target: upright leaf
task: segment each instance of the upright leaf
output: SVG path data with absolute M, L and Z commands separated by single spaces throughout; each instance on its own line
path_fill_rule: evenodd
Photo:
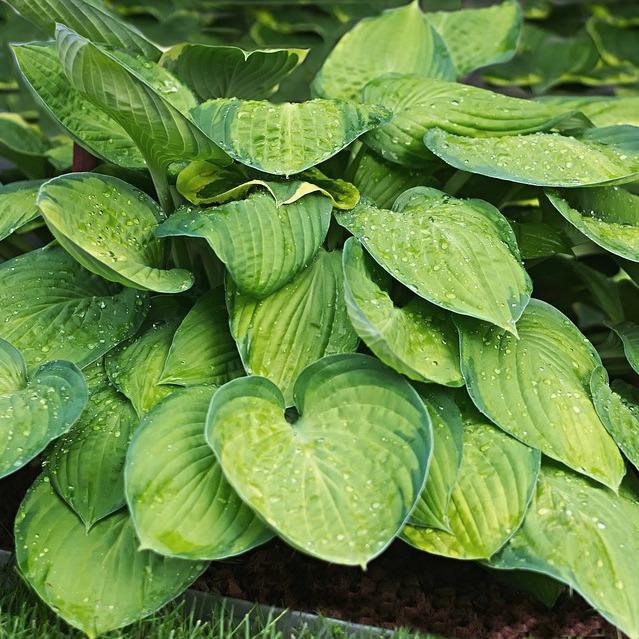
M 5 238 L 26 224 L 34 220 L 40 214 L 36 204 L 36 197 L 42 180 L 19 181 L 0 187 L 0 240 Z

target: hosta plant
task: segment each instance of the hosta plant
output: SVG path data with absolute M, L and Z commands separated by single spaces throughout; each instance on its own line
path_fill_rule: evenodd
M 497 93 L 466 81 L 490 65 L 489 79 L 512 77 L 521 62 L 522 12 L 514 0 L 479 9 L 425 12 L 417 1 L 330 15 L 354 18 L 334 38 L 327 7 L 312 9 L 319 35 L 335 46 L 241 47 L 242 42 L 192 42 L 161 46 L 94 0 L 7 0 L 10 6 L 39 29 L 40 39 L 10 46 L 21 81 L 56 128 L 49 136 L 17 114 L 0 114 L 0 153 L 11 163 L 0 198 L 0 477 L 40 459 L 43 471 L 25 496 L 15 522 L 15 557 L 24 580 L 64 619 L 93 637 L 149 614 L 185 590 L 213 561 L 239 555 L 277 536 L 301 552 L 332 563 L 364 567 L 397 538 L 424 551 L 514 573 L 513 583 L 558 594 L 565 583 L 630 637 L 639 638 L 639 488 L 639 187 L 639 127 L 627 96 L 594 101 L 567 95 L 533 100 Z M 587 23 L 599 46 L 608 39 L 613 17 Z M 272 31 L 297 32 L 273 8 Z M 81 162 L 85 170 L 68 171 L 70 143 Z M 259 19 L 249 32 L 266 38 Z M 562 78 L 549 75 L 542 84 L 550 87 Z

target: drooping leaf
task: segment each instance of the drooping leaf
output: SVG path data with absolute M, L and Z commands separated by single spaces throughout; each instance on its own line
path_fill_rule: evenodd
M 602 187 L 600 188 L 553 190 L 546 192 L 547 197 L 560 214 L 585 235 L 599 245 L 611 252 L 633 261 L 639 262 L 639 195 L 635 195 L 619 187 Z
M 332 201 L 323 195 L 312 193 L 290 204 L 278 204 L 270 192 L 260 189 L 250 193 L 246 199 L 233 201 L 214 208 L 194 210 L 190 207 L 182 208 L 169 217 L 159 228 L 157 234 L 161 237 L 180 235 L 204 238 L 226 266 L 240 293 L 264 298 L 285 285 L 312 261 L 327 234 L 331 218 Z
M 613 329 L 622 341 L 625 354 L 628 362 L 635 372 L 639 373 L 639 326 L 631 322 L 623 322 L 614 326 Z
M 274 104 L 268 101 L 242 100 L 234 98 L 222 98 L 205 102 L 192 111 L 193 118 L 202 130 L 234 159 L 252 168 L 272 174 L 289 176 L 306 170 L 332 157 L 364 133 L 389 121 L 390 114 L 384 108 L 376 105 L 364 105 L 334 100 L 314 100 L 306 102 Z
M 343 261 L 345 283 L 344 292 L 349 318 L 358 335 L 370 349 L 382 362 L 413 380 L 459 387 L 464 384 L 459 365 L 458 333 L 448 313 L 416 296 L 403 306 L 397 306 L 389 294 L 393 279 L 365 252 L 357 239 L 349 238 L 344 246 Z
M 434 77 L 453 80 L 455 76 L 454 63 L 445 43 L 421 10 L 418 2 L 414 1 L 402 7 L 388 10 L 378 16 L 363 19 L 342 37 L 329 55 L 312 84 L 315 95 L 328 98 L 355 99 L 359 97 L 360 91 L 370 80 L 390 72 L 419 74 L 425 77 Z M 397 41 L 401 33 L 401 43 Z
M 173 384 L 185 386 L 200 384 L 212 384 L 219 385 L 244 374 L 244 369 L 233 338 L 229 329 L 229 320 L 223 294 L 218 289 L 202 295 L 175 331 L 159 380 L 159 384 Z
M 491 575 L 508 587 L 531 595 L 537 600 L 544 604 L 548 608 L 553 608 L 566 587 L 560 582 L 544 574 L 525 570 L 491 570 Z
M 36 205 L 36 197 L 42 180 L 19 181 L 0 187 L 0 241 L 22 227 L 38 217 L 39 211 Z
M 429 149 L 446 162 L 459 169 L 504 180 L 541 186 L 572 187 L 616 184 L 633 181 L 639 174 L 639 155 L 617 150 L 614 146 L 585 142 L 575 137 L 550 133 L 477 138 L 452 134 L 439 129 L 430 129 L 423 140 Z
M 148 310 L 146 294 L 111 284 L 85 270 L 67 253 L 60 247 L 46 247 L 17 257 L 0 265 L 0 337 L 9 341 L 21 351 L 30 369 L 47 360 L 56 359 L 69 360 L 81 368 L 99 358 L 138 329 Z
M 134 526 L 143 547 L 165 555 L 194 559 L 221 559 L 242 553 L 270 539 L 274 535 L 241 499 L 225 479 L 220 465 L 205 440 L 204 431 L 207 413 L 214 389 L 206 386 L 196 386 L 177 391 L 157 405 L 143 420 L 133 439 L 127 458 L 126 477 L 127 498 Z
M 463 76 L 478 68 L 495 63 L 502 63 L 511 59 L 516 51 L 522 20 L 520 4 L 515 0 L 506 0 L 500 4 L 484 8 L 429 12 L 425 15 L 441 36 L 449 51 L 458 77 Z
M 248 51 L 232 46 L 219 46 L 202 44 L 184 43 L 172 47 L 163 54 L 160 63 L 171 71 L 186 84 L 203 100 L 227 97 L 233 97 L 243 99 L 264 99 L 276 91 L 280 82 L 293 72 L 305 59 L 308 51 L 304 49 L 268 49 Z
M 241 294 L 227 279 L 227 305 L 229 309 L 231 331 L 235 339 L 247 373 L 266 377 L 280 388 L 288 405 L 292 400 L 293 385 L 299 374 L 310 364 L 326 355 L 351 352 L 357 348 L 358 338 L 349 320 L 344 299 L 342 257 L 340 252 L 326 252 L 321 248 L 314 262 L 288 284 L 266 298 L 260 300 Z
M 337 220 L 360 240 L 367 250 L 380 265 L 403 284 L 425 299 L 448 310 L 486 320 L 515 333 L 515 324 L 530 298 L 531 282 L 521 264 L 515 238 L 509 224 L 496 208 L 484 201 L 455 199 L 436 189 L 417 187 L 404 193 L 395 203 L 393 210 L 380 209 L 363 203 L 351 211 L 338 213 Z
M 118 165 L 130 168 L 144 168 L 144 160 L 132 139 L 117 122 L 78 91 L 69 83 L 58 57 L 55 43 L 29 43 L 12 45 L 12 49 L 20 71 L 31 90 L 39 99 L 41 107 L 77 142 L 95 156 Z
M 92 638 L 151 614 L 179 594 L 203 572 L 207 564 L 160 556 L 150 551 L 139 551 L 137 539 L 128 512 L 121 510 L 100 521 L 88 533 L 82 522 L 55 493 L 45 477 L 41 477 L 28 492 L 17 515 L 15 527 L 17 563 L 21 573 L 36 593 L 66 621 Z
M 567 584 L 580 594 L 607 619 L 631 637 L 639 637 L 639 620 L 636 602 L 639 596 L 639 578 L 632 558 L 639 552 L 639 504 L 635 501 L 606 489 L 562 468 L 549 465 L 542 468 L 535 495 L 522 526 L 500 553 L 491 560 L 491 565 L 497 568 L 530 570 L 548 575 Z
M 448 513 L 453 489 L 457 482 L 463 454 L 463 426 L 462 415 L 454 399 L 454 395 L 433 385 L 427 386 L 418 386 L 418 391 L 429 413 L 433 427 L 433 453 L 426 483 L 418 501 L 409 519 L 409 523 L 414 526 L 437 528 L 450 532 Z
M 38 178 L 44 174 L 46 165 L 46 155 L 47 145 L 44 137 L 36 127 L 27 123 L 21 116 L 17 114 L 0 112 L 0 156 L 11 161 L 29 178 Z
M 28 374 L 24 359 L 19 351 L 7 341 L 0 339 L 0 478 L 17 470 L 38 454 L 54 439 L 67 432 L 80 415 L 87 401 L 87 389 L 82 373 L 74 364 L 64 361 L 50 361 L 40 366 L 32 375 Z
M 98 521 L 125 505 L 124 488 L 124 464 L 129 442 L 134 430 L 138 425 L 138 418 L 130 402 L 113 388 L 105 375 L 103 363 L 99 361 L 85 370 L 89 392 L 89 400 L 80 418 L 67 433 L 56 441 L 47 456 L 46 472 L 51 483 L 57 492 L 80 518 L 88 530 Z
M 334 563 L 363 566 L 383 551 L 402 527 L 422 489 L 428 469 L 432 446 L 431 422 L 418 394 L 398 375 L 374 359 L 364 355 L 347 354 L 324 358 L 308 367 L 296 381 L 294 393 L 299 419 L 291 425 L 285 418 L 286 403 L 278 387 L 263 377 L 241 378 L 228 383 L 214 395 L 207 418 L 206 437 L 222 466 L 226 477 L 242 498 L 287 542 L 304 552 Z
M 601 364 L 598 353 L 577 328 L 558 310 L 540 300 L 531 300 L 517 325 L 519 339 L 488 324 L 459 320 L 462 369 L 470 395 L 478 408 L 501 428 L 528 445 L 539 449 L 546 455 L 616 490 L 625 472 L 623 461 L 615 444 L 598 417 L 590 395 L 590 378 L 595 368 Z
M 539 471 L 541 457 L 539 452 L 522 444 L 499 430 L 471 407 L 466 407 L 463 412 L 464 425 L 463 436 L 463 456 L 457 480 L 452 492 L 448 512 L 448 518 L 451 532 L 409 525 L 403 529 L 402 538 L 416 548 L 435 554 L 460 559 L 488 559 L 502 547 L 521 525 L 533 495 Z
M 86 268 L 107 279 L 130 287 L 167 293 L 184 291 L 193 284 L 193 274 L 183 269 L 164 269 L 165 247 L 153 234 L 163 216 L 157 203 L 142 191 L 117 178 L 90 173 L 72 173 L 55 178 L 44 184 L 40 190 L 37 203 L 50 230 L 63 247 Z

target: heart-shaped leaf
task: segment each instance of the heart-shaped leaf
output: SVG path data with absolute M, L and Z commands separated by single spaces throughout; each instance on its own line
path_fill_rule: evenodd
M 321 248 L 314 262 L 289 283 L 271 295 L 261 300 L 244 295 L 235 290 L 231 280 L 227 280 L 227 305 L 229 309 L 231 331 L 235 339 L 247 373 L 267 377 L 281 389 L 287 403 L 291 403 L 294 383 L 301 371 L 323 356 L 354 351 L 358 343 L 358 338 L 349 320 L 344 299 L 343 272 L 340 252 L 328 253 Z
M 459 320 L 462 369 L 470 395 L 479 409 L 501 428 L 523 442 L 542 451 L 546 455 L 616 490 L 625 472 L 623 460 L 614 442 L 605 429 L 595 410 L 590 393 L 590 378 L 596 367 L 602 365 L 598 353 L 571 321 L 555 308 L 539 300 L 532 300 L 517 324 L 519 339 L 490 325 Z
M 344 35 L 330 53 L 312 84 L 312 89 L 316 95 L 329 98 L 354 99 L 359 97 L 360 91 L 368 81 L 390 72 L 413 73 L 428 77 L 455 79 L 455 68 L 450 54 L 444 42 L 421 10 L 416 0 L 405 6 L 388 10 L 378 16 L 363 19 Z M 397 41 L 401 33 L 401 44 Z
M 344 293 L 350 320 L 358 335 L 377 357 L 388 366 L 414 380 L 460 387 L 464 383 L 459 364 L 458 333 L 448 313 L 416 296 L 403 306 L 396 306 L 389 292 L 392 286 L 392 278 L 365 252 L 357 239 L 349 238 L 344 246 L 343 261 L 345 282 Z
M 225 476 L 242 498 L 254 509 L 289 543 L 304 552 L 334 563 L 363 566 L 383 551 L 402 527 L 421 491 L 428 469 L 432 445 L 431 422 L 418 394 L 400 376 L 369 356 L 350 354 L 324 358 L 305 369 L 295 384 L 295 401 L 300 417 L 294 424 L 288 423 L 285 414 L 286 403 L 279 389 L 266 378 L 251 377 L 234 380 L 217 391 L 212 400 L 207 419 L 206 437 L 222 466 Z
M 38 454 L 54 439 L 66 432 L 80 416 L 87 400 L 87 390 L 83 375 L 75 365 L 65 361 L 50 361 L 39 367 L 32 376 L 28 375 L 24 359 L 19 351 L 7 341 L 0 339 L 0 478 L 17 470 Z
M 425 135 L 424 142 L 431 151 L 448 163 L 458 169 L 509 181 L 541 186 L 572 187 L 617 184 L 634 181 L 639 175 L 639 155 L 617 149 L 613 146 L 583 141 L 575 137 L 550 133 L 477 138 L 452 134 L 439 129 L 431 129 Z
M 233 97 L 243 99 L 264 99 L 277 90 L 279 83 L 289 75 L 305 60 L 308 50 L 302 49 L 268 49 L 248 51 L 232 46 L 219 46 L 202 44 L 184 43 L 172 47 L 162 55 L 161 63 L 185 83 L 203 100 L 225 97 Z
M 205 440 L 204 431 L 207 413 L 214 389 L 210 387 L 196 386 L 177 391 L 157 405 L 143 420 L 133 439 L 127 458 L 126 477 L 127 498 L 134 525 L 142 546 L 165 555 L 194 559 L 221 559 L 242 553 L 270 539 L 274 535 L 238 496 L 225 479 L 220 465 Z
M 546 192 L 547 197 L 560 214 L 585 235 L 596 243 L 609 251 L 632 261 L 639 262 L 639 195 L 635 195 L 619 187 L 603 187 L 599 188 L 555 190 Z
M 223 293 L 217 289 L 201 296 L 175 331 L 158 383 L 187 386 L 199 384 L 212 384 L 219 385 L 244 374 L 244 369 L 233 338 L 229 329 L 229 320 Z
M 318 194 L 310 194 L 290 204 L 278 204 L 269 192 L 261 189 L 250 193 L 245 200 L 233 201 L 215 208 L 194 210 L 190 207 L 183 208 L 172 215 L 158 230 L 157 234 L 161 237 L 180 235 L 204 238 L 226 266 L 238 289 L 241 293 L 258 297 L 265 297 L 282 287 L 311 262 L 325 239 L 331 219 L 332 203 L 329 198 Z
M 0 186 L 0 240 L 6 238 L 21 227 L 35 219 L 39 214 L 39 210 L 36 204 L 36 197 L 42 180 L 20 181 L 6 185 Z
M 337 220 L 360 240 L 375 260 L 395 278 L 426 300 L 451 311 L 489 321 L 516 334 L 515 324 L 529 300 L 532 284 L 520 261 L 515 238 L 509 224 L 496 208 L 484 201 L 455 199 L 436 189 L 417 187 L 406 192 L 395 203 L 393 210 L 379 209 L 363 202 L 351 211 L 337 214 Z
M 639 612 L 635 603 L 639 600 L 639 577 L 634 559 L 639 551 L 639 505 L 636 500 L 619 495 L 565 469 L 549 465 L 542 468 L 534 498 L 521 528 L 499 554 L 490 561 L 495 568 L 530 570 L 548 575 L 567 584 L 581 595 L 607 619 L 630 637 L 639 637 Z
M 463 438 L 463 457 L 457 480 L 453 489 L 448 510 L 449 532 L 432 528 L 405 526 L 401 537 L 415 547 L 428 552 L 459 559 L 487 559 L 500 549 L 521 525 L 533 495 L 539 471 L 541 457 L 539 451 L 529 448 L 497 429 L 471 407 L 467 407 L 463 412 L 464 421 Z
M 207 101 L 192 111 L 193 117 L 202 130 L 234 159 L 250 167 L 272 174 L 289 176 L 306 170 L 332 157 L 364 133 L 387 122 L 390 115 L 384 108 L 376 105 L 364 105 L 334 100 L 314 100 L 306 102 L 274 104 L 267 101 L 252 101 L 230 98 Z
M 138 291 L 119 287 L 103 280 L 82 268 L 63 248 L 48 247 L 24 254 L 0 265 L 0 337 L 9 341 L 20 349 L 30 369 L 49 359 L 62 359 L 71 361 L 81 368 L 94 361 L 137 331 L 148 310 L 146 295 Z
M 625 354 L 628 362 L 635 372 L 639 373 L 639 326 L 631 322 L 623 322 L 614 326 L 613 329 L 622 341 Z
M 88 529 L 101 519 L 121 508 L 125 503 L 123 469 L 129 442 L 134 430 L 138 425 L 138 418 L 130 402 L 113 388 L 105 375 L 103 363 L 99 361 L 84 370 L 89 391 L 89 400 L 80 418 L 66 434 L 57 439 L 47 456 L 46 473 L 57 492 L 76 513 Z
M 50 230 L 63 247 L 86 268 L 107 279 L 130 287 L 161 292 L 181 292 L 191 287 L 194 278 L 186 269 L 164 269 L 165 254 L 164 245 L 153 234 L 163 216 L 156 202 L 142 191 L 117 178 L 90 173 L 74 173 L 55 178 L 45 183 L 40 190 L 37 203 Z
M 17 563 L 21 573 L 36 593 L 66 621 L 92 638 L 130 623 L 150 614 L 178 595 L 202 573 L 207 564 L 160 556 L 150 551 L 139 551 L 137 539 L 128 512 L 121 510 L 100 521 L 88 532 L 80 520 L 56 494 L 44 476 L 28 492 L 17 515 L 15 527 Z

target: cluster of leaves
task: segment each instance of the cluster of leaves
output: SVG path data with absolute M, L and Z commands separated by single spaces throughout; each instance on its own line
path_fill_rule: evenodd
M 639 158 L 638 97 L 518 99 L 459 81 L 480 68 L 513 65 L 523 25 L 519 4 L 511 0 L 486 8 L 423 12 L 416 1 L 355 21 L 329 7 L 256 12 L 252 5 L 235 15 L 276 32 L 305 14 L 305 30 L 343 20 L 342 32 L 308 83 L 308 50 L 293 45 L 249 51 L 225 43 L 185 42 L 163 49 L 94 0 L 9 0 L 9 5 L 42 31 L 44 40 L 11 45 L 17 68 L 41 110 L 66 136 L 53 141 L 15 114 L 0 114 L 0 151 L 21 178 L 0 188 L 0 477 L 15 471 L 40 454 L 44 471 L 23 500 L 15 525 L 17 565 L 28 584 L 64 619 L 92 637 L 150 614 L 190 585 L 211 561 L 238 555 L 277 536 L 303 552 L 334 563 L 365 566 L 397 537 L 425 552 L 484 563 L 552 601 L 566 583 L 632 638 L 639 637 L 639 495 L 635 474 L 639 459 L 639 298 Z M 70 140 L 99 162 L 90 172 L 68 172 Z M 213 2 L 193 5 L 199 21 L 224 9 Z M 286 90 L 314 99 L 278 101 Z

